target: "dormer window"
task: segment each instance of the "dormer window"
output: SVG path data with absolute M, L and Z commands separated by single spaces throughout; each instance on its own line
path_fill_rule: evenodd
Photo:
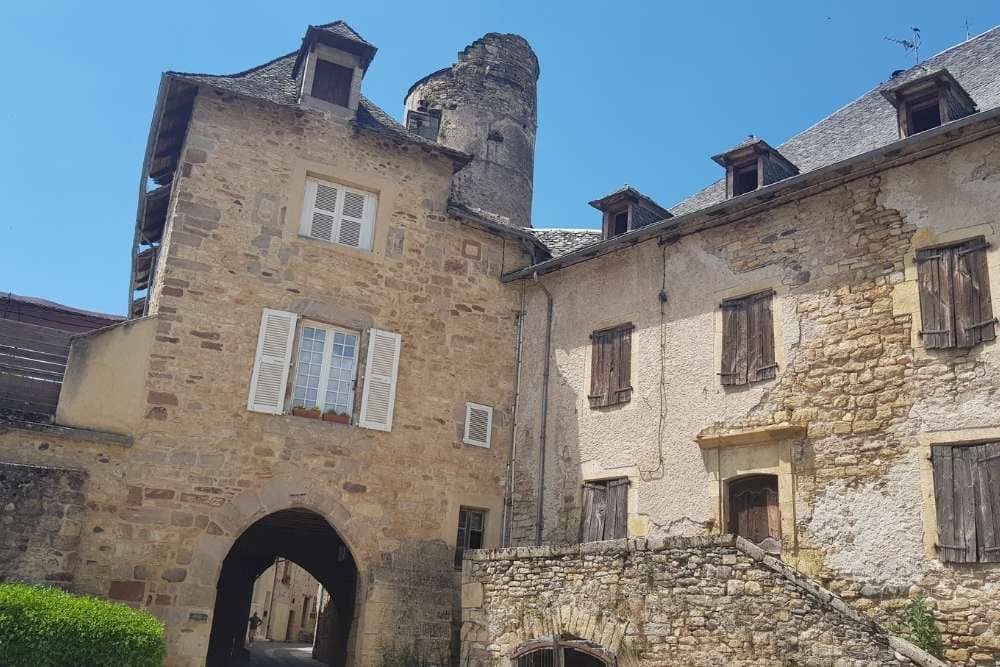
M 950 121 L 975 113 L 977 109 L 973 100 L 947 70 L 942 69 L 916 78 L 908 77 L 906 73 L 895 75 L 889 85 L 881 91 L 883 96 L 896 107 L 899 132 L 899 137 L 903 138 L 932 129 Z
M 650 224 L 672 217 L 671 213 L 651 199 L 627 185 L 621 189 L 603 198 L 590 202 L 591 206 L 601 211 L 603 215 L 603 238 L 607 239 L 622 235 Z
M 343 107 L 348 107 L 350 98 L 351 86 L 355 70 L 323 59 L 316 59 L 311 92 L 312 97 Z
M 406 129 L 431 141 L 437 141 L 441 119 L 441 113 L 440 109 L 427 109 L 424 105 L 415 110 L 411 109 L 407 111 L 406 118 Z
M 755 190 L 759 187 L 758 166 L 758 161 L 754 160 L 741 166 L 735 166 L 733 169 L 733 196 L 741 195 Z
M 727 199 L 746 194 L 799 173 L 798 168 L 763 140 L 752 135 L 732 149 L 711 158 L 726 169 L 726 187 Z

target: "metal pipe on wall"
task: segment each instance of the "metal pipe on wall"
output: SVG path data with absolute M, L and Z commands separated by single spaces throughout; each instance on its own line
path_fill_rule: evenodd
M 538 478 L 536 500 L 536 526 L 535 545 L 542 545 L 544 519 L 543 515 L 544 484 L 547 432 L 547 415 L 549 380 L 551 361 L 551 337 L 553 321 L 553 297 L 535 273 L 533 277 L 534 282 L 540 287 L 546 296 L 547 304 L 546 326 L 544 340 L 544 357 L 542 395 L 540 413 Z

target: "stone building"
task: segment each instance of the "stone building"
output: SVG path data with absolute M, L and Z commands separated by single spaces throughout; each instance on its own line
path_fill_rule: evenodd
M 278 558 L 273 565 L 259 575 L 254 583 L 248 616 L 255 614 L 264 622 L 258 630 L 257 637 L 262 640 L 298 642 L 313 642 L 319 608 L 322 600 L 329 599 L 316 580 L 307 570 L 289 560 Z
M 13 362 L 0 371 L 0 399 L 10 402 L 0 427 L 0 481 L 5 525 L 23 546 L 7 552 L 3 577 L 45 581 L 147 608 L 167 623 L 169 666 L 225 665 L 240 648 L 256 579 L 281 557 L 306 569 L 331 595 L 316 637 L 329 664 L 377 665 L 384 646 L 407 646 L 440 663 L 485 665 L 838 664 L 940 664 L 884 630 L 910 597 L 927 597 L 954 663 L 994 664 L 1000 652 L 1000 437 L 994 343 L 1000 156 L 1000 30 L 994 29 L 906 70 L 777 148 L 754 136 L 715 157 L 721 180 L 669 209 L 631 186 L 590 202 L 600 213 L 601 230 L 533 229 L 530 221 L 538 61 L 522 37 L 489 33 L 460 52 L 456 63 L 417 82 L 406 95 L 404 124 L 398 124 L 360 93 L 377 49 L 343 22 L 308 27 L 300 49 L 234 76 L 165 73 L 154 111 L 137 214 L 128 321 L 74 336 L 55 348 L 48 329 L 0 322 L 0 335 L 37 341 L 28 352 L 0 338 Z M 58 404 L 47 413 L 17 411 L 17 389 L 35 380 L 39 363 L 57 363 Z

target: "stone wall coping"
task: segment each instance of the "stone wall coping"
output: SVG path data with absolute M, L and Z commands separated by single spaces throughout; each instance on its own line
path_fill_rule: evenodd
M 134 442 L 133 438 L 127 435 L 81 428 L 70 427 L 47 423 L 26 421 L 14 419 L 0 420 L 0 433 L 10 430 L 26 431 L 55 436 L 75 441 L 108 444 L 124 447 L 131 447 Z
M 765 444 L 804 437 L 807 431 L 806 426 L 787 423 L 781 423 L 724 433 L 717 433 L 707 429 L 698 435 L 696 439 L 702 448 Z

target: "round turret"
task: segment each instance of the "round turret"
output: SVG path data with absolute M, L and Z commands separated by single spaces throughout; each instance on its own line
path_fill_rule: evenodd
M 536 84 L 539 73 L 538 59 L 526 40 L 517 35 L 488 33 L 465 48 L 452 66 L 433 73 L 415 83 L 406 95 L 407 127 L 448 147 L 474 155 L 473 161 L 453 176 L 451 199 L 472 209 L 506 218 L 513 225 L 530 228 L 536 119 Z

